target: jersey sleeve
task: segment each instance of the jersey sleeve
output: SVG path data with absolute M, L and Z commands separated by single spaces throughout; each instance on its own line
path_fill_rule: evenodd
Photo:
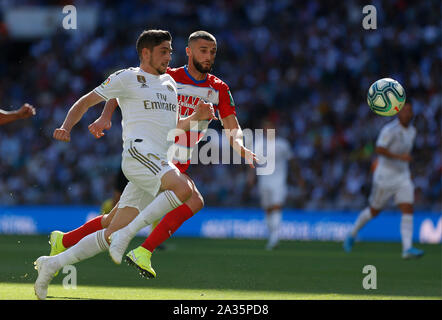
M 94 89 L 95 94 L 96 93 L 106 100 L 106 101 L 112 99 L 112 98 L 116 98 L 124 96 L 125 92 L 122 80 L 121 79 L 120 73 L 125 70 L 121 70 L 112 74 L 99 86 Z
M 236 116 L 235 104 L 231 93 L 229 88 L 227 84 L 223 84 L 223 85 L 220 90 L 219 95 L 218 111 L 221 118 L 222 119 L 232 114 Z
M 384 127 L 381 131 L 376 142 L 376 147 L 379 147 L 388 148 L 393 140 L 393 134 L 389 127 Z

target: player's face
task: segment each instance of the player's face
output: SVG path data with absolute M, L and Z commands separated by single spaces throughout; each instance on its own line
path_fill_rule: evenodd
M 170 41 L 164 41 L 159 45 L 154 47 L 153 50 L 149 51 L 148 64 L 156 73 L 160 75 L 165 73 L 171 59 L 172 49 Z
M 191 59 L 192 63 L 199 73 L 209 73 L 213 66 L 215 60 L 217 48 L 215 42 L 202 39 L 197 39 L 191 43 L 188 52 L 189 58 Z
M 406 103 L 400 112 L 399 111 L 398 117 L 401 123 L 408 125 L 412 119 L 414 115 L 413 112 L 411 105 L 412 104 Z

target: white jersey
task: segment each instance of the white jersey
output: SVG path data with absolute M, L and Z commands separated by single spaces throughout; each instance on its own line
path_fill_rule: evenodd
M 416 129 L 411 124 L 406 128 L 401 125 L 398 119 L 395 119 L 384 126 L 381 131 L 376 143 L 376 146 L 385 148 L 392 153 L 397 154 L 409 154 L 412 150 L 416 134 Z M 411 179 L 410 171 L 408 162 L 379 155 L 378 158 L 378 163 L 375 170 L 373 178 L 375 182 L 387 185 L 392 185 L 403 182 L 404 180 Z
M 128 139 L 141 139 L 162 157 L 166 158 L 167 152 L 169 148 L 174 142 L 174 135 L 168 136 L 169 132 L 176 127 L 179 115 L 178 110 L 177 92 L 176 83 L 172 77 L 168 74 L 156 75 L 151 74 L 144 71 L 138 67 L 120 70 L 114 73 L 107 78 L 101 85 L 93 90 L 106 100 L 117 98 L 118 103 L 122 113 L 122 133 L 123 143 Z
M 279 187 L 285 187 L 287 179 L 288 171 L 288 162 L 293 156 L 290 146 L 289 142 L 285 139 L 280 137 L 275 137 L 275 168 L 273 173 L 269 175 L 257 175 L 258 183 L 258 187 L 261 188 L 268 186 Z M 267 156 L 265 157 L 274 156 L 268 154 L 267 145 L 267 137 L 264 136 L 262 139 L 257 137 L 255 144 L 255 154 L 259 157 L 260 150 L 263 150 L 263 154 Z

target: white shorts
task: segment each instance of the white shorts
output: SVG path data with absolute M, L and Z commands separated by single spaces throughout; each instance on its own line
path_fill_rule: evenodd
M 124 147 L 122 158 L 122 170 L 129 182 L 122 193 L 118 207 L 121 208 L 128 206 L 138 208 L 140 211 L 150 203 L 157 195 L 161 185 L 161 179 L 164 174 L 171 170 L 178 170 L 173 164 L 150 150 L 148 145 L 143 144 L 142 142 L 138 143 L 130 140 Z
M 377 209 L 383 209 L 386 205 L 390 198 L 394 197 L 394 204 L 408 203 L 413 204 L 414 202 L 414 186 L 411 180 L 407 179 L 396 185 L 390 186 L 384 186 L 374 181 L 369 199 L 369 203 L 372 208 Z
M 124 190 L 121 196 L 119 201 L 118 208 L 130 207 L 137 208 L 140 212 L 146 207 L 156 198 L 149 193 L 137 187 L 136 185 L 129 181 Z
M 265 209 L 269 208 L 270 207 L 278 205 L 279 206 L 283 206 L 284 203 L 286 198 L 287 192 L 287 188 L 286 186 L 282 186 L 266 185 L 268 186 L 260 187 L 258 188 L 260 196 L 261 207 Z

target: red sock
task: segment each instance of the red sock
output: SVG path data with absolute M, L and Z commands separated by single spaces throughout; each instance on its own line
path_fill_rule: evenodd
M 77 243 L 84 237 L 92 233 L 103 229 L 101 222 L 103 215 L 100 215 L 88 221 L 80 227 L 64 234 L 62 239 L 62 243 L 65 248 L 69 248 Z
M 147 238 L 141 246 L 148 250 L 152 252 L 163 242 L 172 236 L 172 235 L 182 224 L 182 223 L 194 215 L 192 211 L 186 204 L 184 204 L 166 214 L 159 224 L 156 227 Z

